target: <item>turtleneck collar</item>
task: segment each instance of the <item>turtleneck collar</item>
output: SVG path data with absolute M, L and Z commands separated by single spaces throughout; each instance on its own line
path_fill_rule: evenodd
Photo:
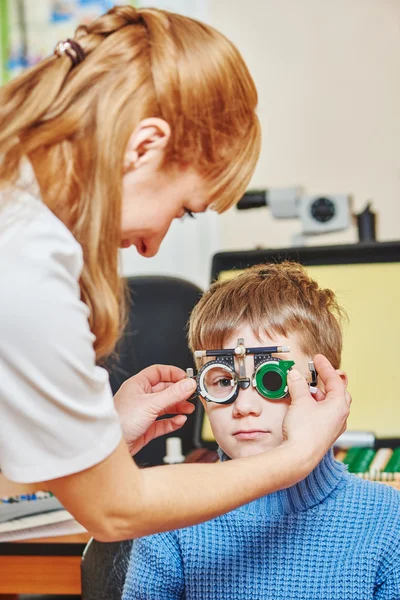
M 299 512 L 307 510 L 321 503 L 329 496 L 333 493 L 343 479 L 346 468 L 344 464 L 335 460 L 331 448 L 313 471 L 304 479 L 293 486 L 270 494 L 260 499 L 250 503 L 238 509 L 250 514 L 281 515 Z M 231 460 L 219 447 L 218 452 L 221 461 Z

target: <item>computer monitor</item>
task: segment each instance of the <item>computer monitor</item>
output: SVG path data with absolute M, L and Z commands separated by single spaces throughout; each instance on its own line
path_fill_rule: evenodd
M 381 243 L 256 250 L 217 253 L 213 259 L 211 277 L 212 281 L 222 278 L 231 277 L 247 267 L 266 262 L 280 262 L 284 260 L 294 260 L 304 265 L 312 276 L 321 286 L 333 289 L 349 317 L 349 322 L 344 324 L 344 338 L 342 367 L 349 375 L 349 387 L 353 400 L 347 430 L 371 431 L 379 438 L 400 437 L 400 394 L 398 373 L 400 373 L 400 352 L 398 345 L 400 338 L 400 242 Z M 197 444 L 214 446 L 214 439 L 208 422 L 206 418 L 197 427 Z

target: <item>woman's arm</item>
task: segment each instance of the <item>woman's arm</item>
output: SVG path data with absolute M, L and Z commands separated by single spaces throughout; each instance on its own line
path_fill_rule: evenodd
M 117 449 L 103 462 L 84 471 L 47 482 L 48 486 L 57 496 L 66 508 L 100 541 L 112 541 L 147 535 L 156 532 L 180 528 L 208 520 L 264 495 L 292 485 L 305 477 L 318 463 L 337 437 L 344 431 L 350 401 L 340 377 L 324 357 L 318 356 L 315 360 L 317 369 L 326 389 L 326 398 L 318 403 L 310 395 L 306 381 L 301 377 L 288 379 L 292 401 L 285 428 L 286 441 L 279 447 L 259 455 L 212 465 L 180 465 L 156 467 L 140 470 L 132 460 L 125 442 L 121 442 Z
M 85 471 L 48 482 L 48 487 L 59 499 L 67 510 L 100 541 L 115 541 L 188 526 L 213 518 L 261 496 L 291 485 L 302 478 L 311 470 L 306 456 L 304 462 L 299 459 L 300 453 L 283 446 L 264 454 L 249 458 L 213 465 L 177 465 L 139 469 L 130 456 L 125 442 L 121 442 L 117 449 L 103 462 Z

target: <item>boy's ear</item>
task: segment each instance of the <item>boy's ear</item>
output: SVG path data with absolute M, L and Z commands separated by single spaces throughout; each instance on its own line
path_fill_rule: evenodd
M 198 397 L 200 400 L 202 404 L 205 411 L 207 412 L 207 405 L 208 403 L 204 400 L 202 396 L 199 395 Z
M 347 374 L 343 370 L 337 369 L 336 371 L 341 378 L 344 383 L 346 388 L 347 388 L 348 384 L 348 378 Z

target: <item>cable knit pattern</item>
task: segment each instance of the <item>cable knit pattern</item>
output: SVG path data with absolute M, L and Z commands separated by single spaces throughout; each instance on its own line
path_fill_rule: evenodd
M 400 600 L 400 492 L 383 484 L 364 481 L 348 473 L 342 463 L 337 462 L 330 451 L 313 472 L 297 485 L 266 496 L 209 522 L 192 527 L 139 539 L 134 542 L 122 600 Z

